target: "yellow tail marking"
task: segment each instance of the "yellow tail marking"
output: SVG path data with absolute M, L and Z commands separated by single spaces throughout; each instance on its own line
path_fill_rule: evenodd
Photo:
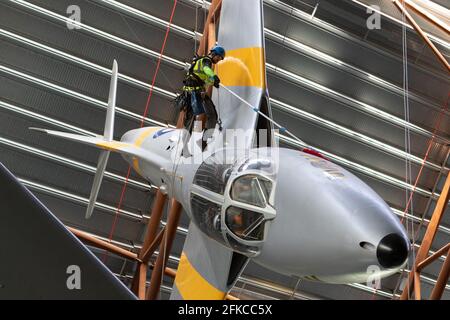
M 219 290 L 213 286 L 205 279 L 202 276 L 194 267 L 189 261 L 185 253 L 183 251 L 179 264 L 177 274 L 175 280 L 175 284 L 179 292 L 184 300 L 221 300 L 225 299 L 226 293 Z
M 249 48 L 243 48 L 231 50 L 227 50 L 227 54 L 226 58 L 217 64 L 216 67 L 217 72 L 222 84 L 229 87 L 236 86 L 250 86 L 262 88 L 266 88 L 266 82 L 264 58 L 264 50 L 260 47 L 251 47 Z

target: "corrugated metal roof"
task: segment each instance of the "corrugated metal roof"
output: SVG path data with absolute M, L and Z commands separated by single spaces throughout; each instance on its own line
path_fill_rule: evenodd
M 151 79 L 171 8 L 171 2 L 133 0 L 109 1 L 60 0 L 32 1 L 10 0 L 0 3 L 0 115 L 0 160 L 11 170 L 64 222 L 103 237 L 108 237 L 127 166 L 120 157 L 111 156 L 106 178 L 100 193 L 96 213 L 91 220 L 84 220 L 84 212 L 98 155 L 96 151 L 75 144 L 33 134 L 27 129 L 31 126 L 51 127 L 89 134 L 98 133 L 103 127 L 109 81 L 110 67 L 114 58 L 119 61 L 118 108 L 115 133 L 117 137 L 139 125 Z M 413 178 L 416 176 L 437 116 L 450 87 L 448 76 L 440 70 L 439 64 L 415 45 L 410 50 L 410 90 L 411 122 L 406 124 L 403 119 L 401 42 L 395 42 L 401 30 L 398 24 L 383 17 L 388 35 L 365 33 L 365 9 L 353 1 L 342 1 L 334 12 L 335 1 L 320 1 L 314 19 L 310 17 L 315 1 L 309 1 L 306 6 L 297 1 L 294 9 L 291 1 L 265 0 L 265 13 L 269 87 L 275 120 L 282 123 L 308 143 L 324 151 L 330 159 L 348 168 L 372 187 L 400 214 L 405 206 L 405 190 L 411 188 L 411 183 L 405 183 L 404 126 L 411 128 L 411 155 Z M 174 124 L 177 115 L 170 103 L 181 84 L 185 66 L 193 54 L 204 17 L 203 1 L 197 0 L 183 0 L 178 9 L 156 86 L 147 123 Z M 153 198 L 153 189 L 133 172 L 114 237 L 123 246 L 131 250 L 139 248 Z M 434 187 L 448 155 L 448 147 L 443 146 L 450 140 L 450 118 L 446 111 L 436 142 L 433 146 L 414 201 L 415 227 L 418 228 L 421 215 L 430 213 L 440 189 Z M 275 274 L 250 263 L 234 290 L 244 297 L 288 298 L 298 280 Z M 374 294 L 369 287 L 362 285 L 340 286 L 300 281 L 295 298 L 357 299 L 370 297 Z M 83 27 L 79 30 L 67 30 L 64 19 L 68 5 L 80 5 Z M 133 266 L 111 256 L 107 265 L 127 282 L 133 273 Z M 188 220 L 184 215 L 174 246 L 172 266 L 176 266 L 182 247 Z M 374 293 L 380 298 L 391 298 L 398 275 L 382 282 L 382 289 Z M 425 295 L 436 277 L 441 263 L 424 271 L 422 280 Z M 437 237 L 437 244 L 448 242 L 450 219 L 448 212 Z M 294 148 L 299 147 L 288 139 L 281 137 L 282 144 Z M 418 41 L 412 31 L 408 35 L 412 45 Z M 386 35 L 390 40 L 383 45 Z M 171 280 L 166 279 L 168 289 Z

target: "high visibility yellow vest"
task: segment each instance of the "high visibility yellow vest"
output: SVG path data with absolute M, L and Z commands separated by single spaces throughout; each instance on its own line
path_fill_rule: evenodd
M 207 57 L 202 57 L 195 60 L 191 66 L 188 72 L 185 82 L 187 86 L 184 86 L 184 90 L 197 90 L 204 89 L 205 85 L 209 85 L 213 83 L 215 74 L 211 67 L 212 66 L 212 62 L 210 57 L 206 56 Z

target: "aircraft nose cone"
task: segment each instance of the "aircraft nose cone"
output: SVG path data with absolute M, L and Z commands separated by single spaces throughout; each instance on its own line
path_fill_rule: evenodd
M 402 265 L 405 261 L 408 255 L 408 244 L 402 236 L 396 233 L 391 233 L 383 238 L 378 245 L 376 250 L 377 258 L 381 266 L 385 268 L 393 268 Z

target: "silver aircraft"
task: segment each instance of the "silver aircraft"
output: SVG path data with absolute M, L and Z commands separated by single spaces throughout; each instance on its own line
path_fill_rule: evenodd
M 262 0 L 223 0 L 217 41 L 227 49 L 227 56 L 216 68 L 224 88 L 213 90 L 213 99 L 222 121 L 222 131 L 217 126 L 209 137 L 206 149 L 201 148 L 202 133 L 195 129 L 191 134 L 185 130 L 160 127 L 146 127 L 126 132 L 120 141 L 113 140 L 114 116 L 118 68 L 114 60 L 105 128 L 103 136 L 93 137 L 40 129 L 50 135 L 79 142 L 101 150 L 86 217 L 92 214 L 110 152 L 120 153 L 140 175 L 181 203 L 191 222 L 178 269 L 171 298 L 176 299 L 223 299 L 249 260 L 281 274 L 330 283 L 345 283 L 366 282 L 369 276 L 382 278 L 397 272 L 406 262 L 409 250 L 409 239 L 402 225 L 385 202 L 370 188 L 354 175 L 320 156 L 298 150 L 279 148 L 273 132 L 272 123 L 260 115 L 272 116 L 266 84 Z M 250 109 L 243 101 L 256 107 Z

